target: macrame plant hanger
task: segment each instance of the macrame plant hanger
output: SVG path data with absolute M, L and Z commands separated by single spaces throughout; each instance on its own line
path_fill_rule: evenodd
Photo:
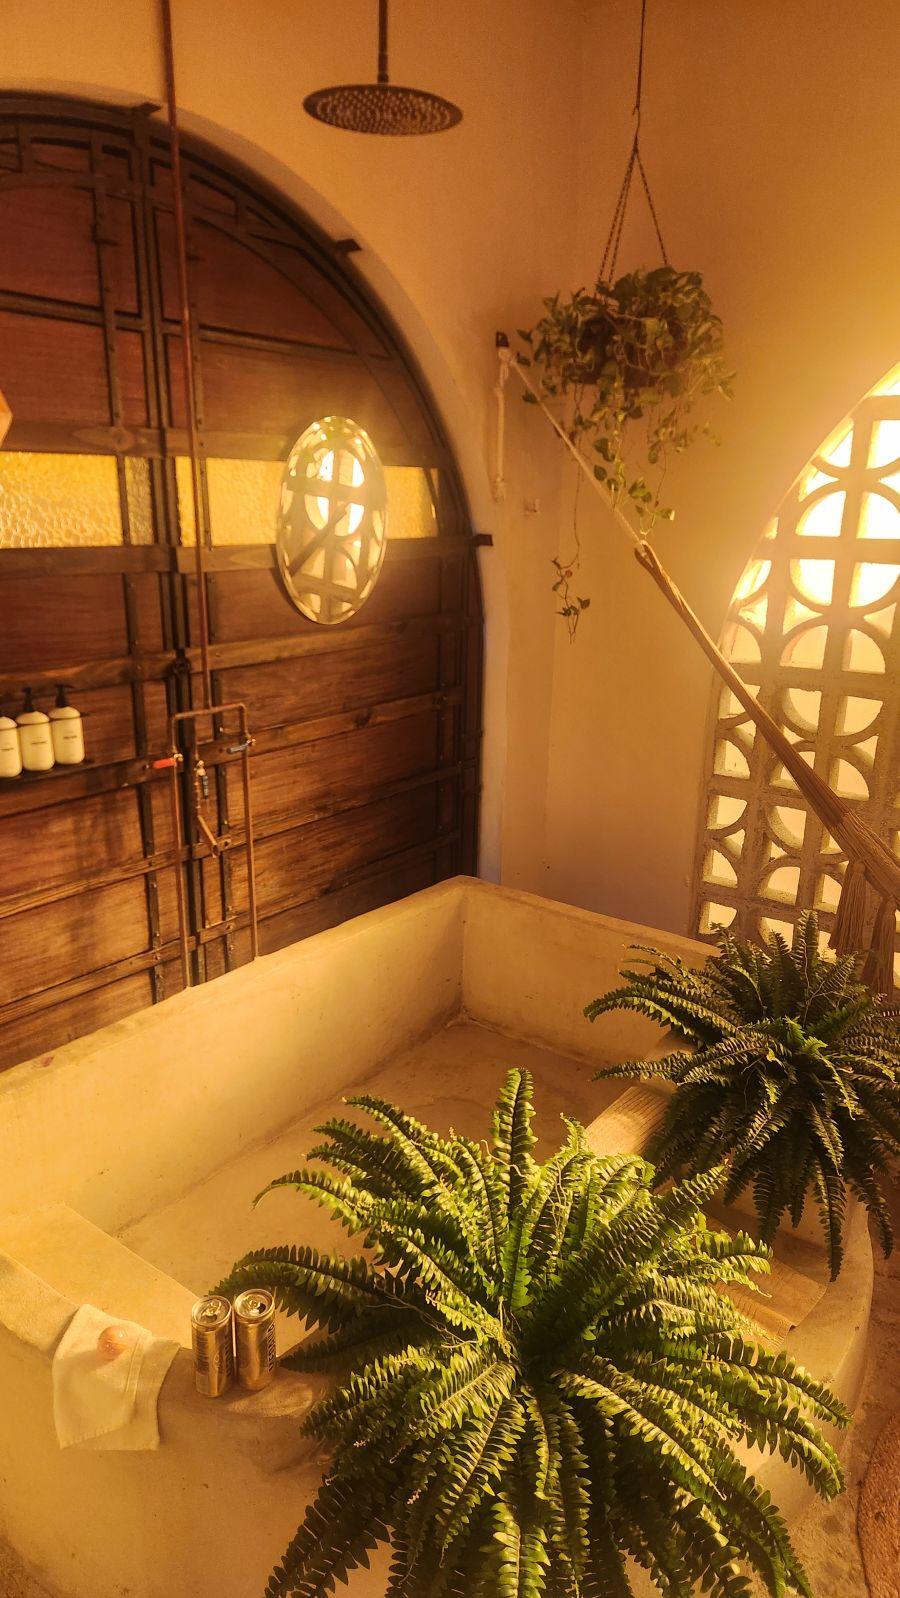
M 640 149 L 640 138 L 647 0 L 642 0 L 638 57 L 633 114 L 635 121 L 633 138 L 604 250 L 597 282 L 611 282 L 614 278 L 635 170 L 639 175 L 653 224 L 663 266 L 670 264 L 650 186 Z
M 632 545 L 639 565 L 647 572 L 794 781 L 803 798 L 847 856 L 847 866 L 830 940 L 839 955 L 861 951 L 865 933 L 868 888 L 879 897 L 863 969 L 863 978 L 875 993 L 892 994 L 896 911 L 900 901 L 900 860 L 850 803 L 841 797 L 809 766 L 770 713 L 753 696 L 671 578 L 647 539 L 637 532 L 594 475 L 592 466 L 555 416 L 510 347 L 507 335 L 497 334 L 499 373 L 495 392 L 502 421 L 505 387 L 513 370 Z M 597 280 L 610 281 L 614 275 L 635 171 L 640 177 L 664 266 L 669 262 L 640 149 L 640 130 L 647 0 L 642 0 L 635 104 L 635 131 Z M 495 478 L 495 498 L 505 497 L 502 454 L 498 454 Z M 502 427 L 498 434 L 498 448 L 502 448 Z

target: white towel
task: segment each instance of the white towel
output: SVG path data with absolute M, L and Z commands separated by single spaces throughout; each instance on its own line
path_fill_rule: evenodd
M 77 1446 L 98 1450 L 144 1450 L 158 1447 L 157 1399 L 162 1382 L 180 1345 L 157 1337 L 139 1325 L 109 1315 L 86 1303 L 74 1315 L 61 1339 L 52 1363 L 54 1413 L 57 1435 L 61 1448 Z M 112 1328 L 124 1345 L 122 1351 L 111 1359 L 101 1351 L 100 1338 Z

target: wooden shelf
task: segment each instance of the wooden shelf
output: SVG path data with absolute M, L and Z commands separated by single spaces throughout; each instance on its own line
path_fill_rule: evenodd
M 97 762 L 90 758 L 86 758 L 79 763 L 70 765 L 58 764 L 46 771 L 39 772 L 24 770 L 16 778 L 0 778 L 0 791 L 6 792 L 22 785 L 26 785 L 76 774 L 88 767 L 97 768 Z

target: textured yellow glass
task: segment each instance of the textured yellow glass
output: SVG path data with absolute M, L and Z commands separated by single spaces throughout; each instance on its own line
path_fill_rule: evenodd
M 284 462 L 211 458 L 205 462 L 212 544 L 216 545 L 274 544 L 284 470 Z M 437 527 L 427 474 L 421 468 L 384 467 L 387 490 L 387 538 L 422 538 L 436 535 Z M 182 544 L 193 544 L 195 535 L 189 459 L 181 456 L 175 460 Z
M 211 458 L 205 462 L 211 539 L 214 545 L 233 545 L 274 544 L 284 464 L 279 460 L 272 461 Z M 182 544 L 194 544 L 195 536 L 190 461 L 185 457 L 178 457 L 175 464 Z
M 123 543 L 116 462 L 112 456 L 2 451 L 0 455 L 0 548 L 35 548 L 113 546 Z
M 395 467 L 384 467 L 387 490 L 387 539 L 424 538 L 437 535 L 437 525 L 427 474 L 421 468 Z
M 146 545 L 154 542 L 153 508 L 150 481 L 150 464 L 146 459 L 135 457 L 125 457 L 125 471 L 130 527 L 130 539 L 132 543 Z

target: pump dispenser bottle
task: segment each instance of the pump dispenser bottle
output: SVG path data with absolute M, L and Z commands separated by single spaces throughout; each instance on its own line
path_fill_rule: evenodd
M 19 733 L 16 721 L 5 715 L 0 715 L 0 778 L 14 778 L 19 776 L 23 770 Z
M 54 757 L 49 718 L 45 713 L 35 708 L 31 687 L 26 687 L 24 691 L 25 696 L 23 709 L 16 719 L 19 733 L 22 763 L 26 771 L 44 772 L 53 768 Z
M 74 765 L 84 761 L 85 751 L 82 714 L 69 704 L 66 694 L 68 684 L 59 683 L 54 707 L 49 712 L 50 727 L 53 751 L 57 764 Z

